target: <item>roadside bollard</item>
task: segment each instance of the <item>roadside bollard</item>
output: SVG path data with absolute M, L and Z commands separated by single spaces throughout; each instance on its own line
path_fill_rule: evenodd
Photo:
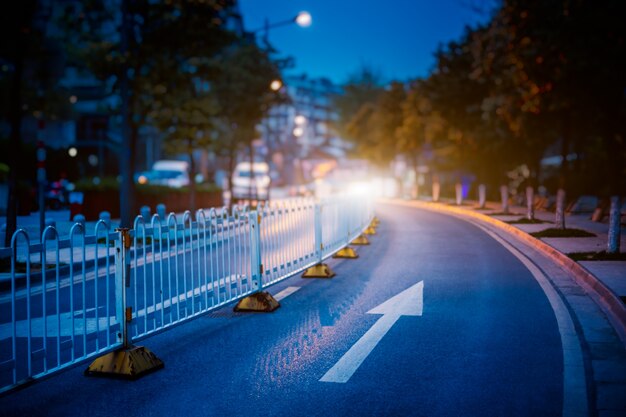
M 145 205 L 140 208 L 140 214 L 144 219 L 148 220 L 150 217 L 150 215 L 151 211 L 149 206 L 145 206 Z
M 74 222 L 82 225 L 84 231 L 84 229 L 86 224 L 86 220 L 84 215 L 80 214 L 76 214 L 73 219 Z
M 103 220 L 109 230 L 111 227 L 111 216 L 110 212 L 106 211 L 102 211 L 101 213 L 100 211 L 99 218 L 101 220 Z
M 156 206 L 156 211 L 161 221 L 164 221 L 166 218 L 166 208 L 165 204 L 161 203 Z

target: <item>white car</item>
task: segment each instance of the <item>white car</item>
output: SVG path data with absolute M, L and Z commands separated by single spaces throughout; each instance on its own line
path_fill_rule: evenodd
M 189 163 L 185 161 L 173 160 L 158 160 L 153 165 L 152 170 L 141 173 L 137 178 L 137 182 L 141 184 L 147 184 L 164 185 L 175 188 L 179 188 L 188 186 L 190 182 L 189 171 Z
M 252 164 L 252 170 L 250 162 L 242 162 L 237 164 L 232 176 L 232 198 L 233 202 L 240 200 L 254 200 L 265 201 L 269 200 L 269 194 L 271 179 L 269 173 L 269 167 L 267 163 L 261 162 L 256 162 Z

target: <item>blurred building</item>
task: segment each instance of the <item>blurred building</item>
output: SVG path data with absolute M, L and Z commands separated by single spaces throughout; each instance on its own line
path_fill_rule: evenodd
M 341 92 L 340 87 L 325 78 L 310 78 L 305 75 L 285 77 L 283 81 L 286 94 L 290 97 L 290 102 L 272 108 L 268 117 L 264 120 L 260 129 L 262 133 L 261 140 L 262 145 L 261 153 L 274 169 L 276 182 L 290 185 L 306 183 L 330 170 L 337 160 L 344 157 L 347 145 L 333 134 L 332 125 L 338 117 L 332 104 L 333 97 Z

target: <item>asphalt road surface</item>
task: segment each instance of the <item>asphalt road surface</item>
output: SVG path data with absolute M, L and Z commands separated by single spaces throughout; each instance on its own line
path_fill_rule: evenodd
M 165 368 L 135 381 L 83 377 L 84 364 L 0 397 L 0 415 L 59 416 L 217 416 L 230 415 L 297 416 L 409 415 L 422 416 L 462 415 L 499 416 L 560 415 L 564 407 L 563 352 L 557 319 L 547 296 L 526 266 L 498 242 L 476 226 L 449 216 L 406 208 L 383 205 L 376 208 L 381 223 L 369 246 L 358 247 L 359 260 L 328 260 L 337 275 L 332 279 L 301 279 L 298 275 L 269 288 L 281 301 L 281 307 L 273 313 L 232 313 L 232 305 L 144 340 L 140 343 L 154 351 L 165 363 Z

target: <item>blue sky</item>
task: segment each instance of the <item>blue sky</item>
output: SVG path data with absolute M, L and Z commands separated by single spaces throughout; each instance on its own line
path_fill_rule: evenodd
M 310 11 L 314 22 L 309 28 L 301 28 L 295 24 L 269 29 L 269 40 L 280 53 L 295 58 L 296 67 L 292 73 L 304 73 L 313 77 L 326 77 L 337 83 L 345 82 L 349 75 L 355 73 L 362 65 L 367 65 L 379 71 L 386 80 L 394 79 L 405 80 L 427 75 L 434 62 L 433 55 L 439 44 L 460 38 L 466 25 L 474 25 L 486 18 L 471 9 L 469 5 L 482 5 L 490 2 L 484 0 L 273 0 L 239 0 L 246 30 L 252 30 L 263 27 L 265 18 L 271 23 L 289 19 L 302 10 Z

